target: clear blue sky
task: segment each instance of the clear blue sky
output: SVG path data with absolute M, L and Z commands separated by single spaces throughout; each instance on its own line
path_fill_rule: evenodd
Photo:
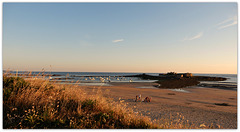
M 50 71 L 50 64 L 53 71 L 99 72 L 166 72 L 170 71 L 200 73 L 237 73 L 237 3 L 3 3 L 3 69 L 40 71 L 43 68 Z

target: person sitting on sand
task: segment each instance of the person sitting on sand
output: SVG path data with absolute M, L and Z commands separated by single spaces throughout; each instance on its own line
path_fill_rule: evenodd
M 144 102 L 151 102 L 151 98 L 147 97 L 144 99 Z
M 136 103 L 139 99 L 141 102 L 141 93 L 140 95 L 136 95 L 136 99 L 135 101 Z

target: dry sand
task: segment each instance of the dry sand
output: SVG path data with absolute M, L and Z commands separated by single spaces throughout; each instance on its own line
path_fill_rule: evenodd
M 185 120 L 189 120 L 190 124 L 193 123 L 196 125 L 204 124 L 207 125 L 211 125 L 211 122 L 216 128 L 219 124 L 222 128 L 229 129 L 237 129 L 237 91 L 212 88 L 202 88 L 198 87 L 184 88 L 182 89 L 190 92 L 188 93 L 180 92 L 176 91 L 172 91 L 168 89 L 136 88 L 137 87 L 151 87 L 158 84 L 154 83 L 110 83 L 114 86 L 80 86 L 90 93 L 94 90 L 101 89 L 105 96 L 113 98 L 115 101 L 119 101 L 119 97 L 127 103 L 128 107 L 132 108 L 134 111 L 150 117 L 153 120 L 162 118 L 169 119 L 171 114 L 175 118 L 178 113 L 184 116 Z M 150 103 L 144 102 L 134 102 L 135 98 L 137 94 L 141 94 L 143 98 L 147 97 L 152 97 L 152 101 Z M 219 106 L 214 103 L 226 103 L 230 106 Z

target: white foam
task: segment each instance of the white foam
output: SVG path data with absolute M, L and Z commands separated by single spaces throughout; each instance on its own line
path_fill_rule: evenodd
M 186 90 L 180 89 L 167 89 L 169 90 L 179 92 L 189 93 L 191 92 Z

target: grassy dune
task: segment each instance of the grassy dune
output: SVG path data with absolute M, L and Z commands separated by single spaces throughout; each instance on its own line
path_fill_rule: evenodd
M 169 120 L 161 120 L 161 123 L 151 121 L 150 118 L 135 114 L 131 109 L 127 108 L 123 102 L 115 102 L 108 98 L 103 97 L 100 91 L 95 95 L 87 95 L 79 86 L 73 85 L 65 85 L 53 83 L 46 80 L 38 79 L 34 78 L 25 80 L 23 78 L 3 76 L 3 128 L 14 129 L 14 128 L 21 129 L 42 129 L 46 128 L 51 129 L 58 129 L 62 128 L 67 129 L 99 129 L 103 128 L 108 129 L 126 129 L 130 128 L 139 129 L 147 129 L 168 128 L 172 129 L 201 128 L 206 128 L 206 126 L 195 126 L 187 123 L 183 123 L 182 119 L 172 122 Z

